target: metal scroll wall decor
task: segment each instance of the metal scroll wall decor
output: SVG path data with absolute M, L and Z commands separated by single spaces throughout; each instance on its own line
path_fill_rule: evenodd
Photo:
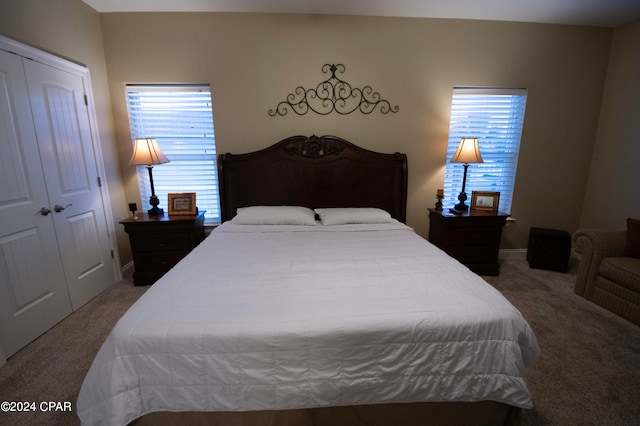
M 321 115 L 327 115 L 334 111 L 339 114 L 346 115 L 358 110 L 364 114 L 371 114 L 376 108 L 383 114 L 398 112 L 399 108 L 397 105 L 392 107 L 388 101 L 381 98 L 380 94 L 374 91 L 370 85 L 362 88 L 354 88 L 347 82 L 337 77 L 336 72 L 343 74 L 345 70 L 345 66 L 341 64 L 324 64 L 322 69 L 323 74 L 332 73 L 329 78 L 321 82 L 314 88 L 306 89 L 299 85 L 294 92 L 287 96 L 286 100 L 279 103 L 276 108 L 268 111 L 270 116 L 278 115 L 283 116 L 287 114 L 289 109 L 299 115 L 304 115 L 310 110 Z

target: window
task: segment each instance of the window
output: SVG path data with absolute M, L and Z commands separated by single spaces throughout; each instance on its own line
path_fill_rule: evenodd
M 155 138 L 164 154 L 169 158 L 170 162 L 154 166 L 153 175 L 155 191 L 160 200 L 160 208 L 167 210 L 168 192 L 195 192 L 198 210 L 206 210 L 205 218 L 206 222 L 220 222 L 220 216 L 216 154 L 211 95 L 208 85 L 126 85 L 127 101 L 132 140 L 136 138 Z M 142 201 L 147 211 L 146 202 L 151 194 L 148 172 L 145 166 L 138 166 L 137 173 Z
M 449 163 L 458 146 L 462 137 L 478 137 L 478 144 L 484 163 L 469 164 L 465 191 L 470 203 L 472 190 L 500 192 L 499 210 L 510 214 L 527 94 L 525 89 L 479 88 L 455 87 L 453 93 L 444 188 L 446 194 L 442 204 L 447 208 L 452 207 L 458 202 L 457 198 L 461 190 L 464 170 L 462 164 Z

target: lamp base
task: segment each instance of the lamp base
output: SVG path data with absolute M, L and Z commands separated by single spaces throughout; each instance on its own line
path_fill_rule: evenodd
M 456 204 L 453 209 L 454 209 L 461 212 L 465 212 L 469 210 L 469 208 L 466 204 L 462 203 L 458 203 L 460 204 Z
M 468 199 L 467 198 L 466 192 L 461 192 L 458 197 L 459 203 L 454 206 L 454 209 L 461 212 L 465 212 L 470 208 L 464 202 Z
M 158 198 L 155 194 L 154 192 L 151 193 L 153 194 L 150 198 L 150 203 L 152 207 L 152 208 L 147 211 L 149 212 L 147 212 L 149 216 L 161 216 L 165 213 L 164 212 L 162 208 L 158 208 L 159 203 L 159 199 Z M 152 187 L 152 191 L 153 191 L 153 186 Z
M 157 206 L 148 210 L 147 212 L 149 216 L 160 216 L 164 215 L 164 211 L 162 208 L 158 208 Z

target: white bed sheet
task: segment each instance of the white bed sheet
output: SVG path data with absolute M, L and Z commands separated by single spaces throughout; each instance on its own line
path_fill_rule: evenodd
M 484 280 L 402 224 L 323 226 L 276 226 L 234 225 L 228 222 L 215 229 L 195 250 L 149 289 L 118 322 L 97 355 L 83 383 L 77 406 L 83 424 L 121 425 L 152 411 L 248 411 L 394 402 L 493 400 L 531 409 L 532 401 L 526 382 L 526 371 L 540 353 L 534 334 L 518 310 Z

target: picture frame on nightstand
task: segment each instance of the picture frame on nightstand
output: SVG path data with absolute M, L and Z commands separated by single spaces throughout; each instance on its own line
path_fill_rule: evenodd
M 472 191 L 471 208 L 473 210 L 491 212 L 495 213 L 498 212 L 499 200 L 500 196 L 500 192 L 486 191 Z
M 191 192 L 189 193 L 168 193 L 168 214 L 171 216 L 194 216 L 197 214 L 196 199 L 196 192 Z

